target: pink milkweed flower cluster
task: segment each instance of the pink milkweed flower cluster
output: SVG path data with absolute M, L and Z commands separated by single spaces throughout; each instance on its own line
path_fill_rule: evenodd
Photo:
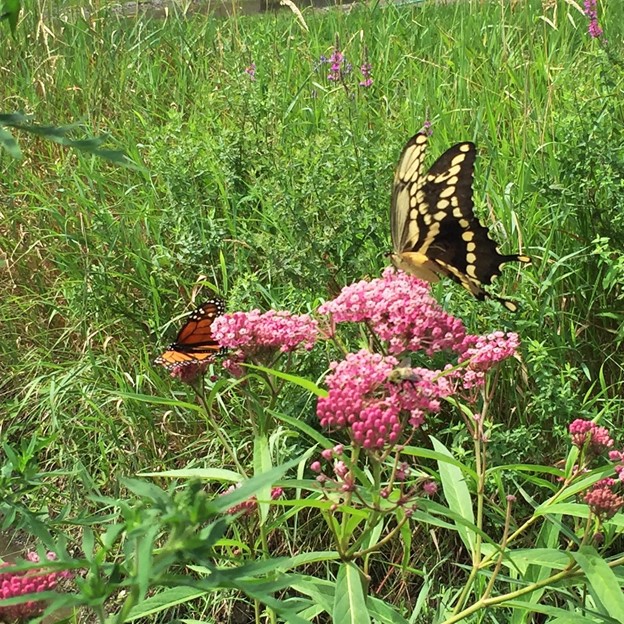
M 2 572 L 1 569 L 11 565 L 3 562 L 0 566 L 0 600 L 11 598 L 24 595 L 54 590 L 60 580 L 72 578 L 72 574 L 68 571 L 45 572 L 41 569 L 32 569 L 13 572 Z M 8 606 L 0 607 L 0 619 L 7 621 L 18 621 L 32 618 L 40 614 L 44 607 L 44 602 L 39 600 L 30 600 L 23 603 Z M 25 556 L 28 561 L 35 563 L 40 561 L 39 557 L 35 552 L 30 552 Z M 48 560 L 53 561 L 57 556 L 50 551 L 47 555 Z
M 594 514 L 602 519 L 608 519 L 612 517 L 624 507 L 624 497 L 618 493 L 622 488 L 622 482 L 612 478 L 605 478 L 594 484 L 586 493 L 583 500 L 587 503 Z
M 502 360 L 514 355 L 519 344 L 518 335 L 511 333 L 495 332 L 486 336 L 468 335 L 461 320 L 445 312 L 431 295 L 428 283 L 388 267 L 380 279 L 359 282 L 344 288 L 337 298 L 320 306 L 319 313 L 329 315 L 333 324 L 348 322 L 364 322 L 384 345 L 389 355 L 382 355 L 362 350 L 330 365 L 331 371 L 327 378 L 328 396 L 317 401 L 317 414 L 323 427 L 335 429 L 347 429 L 354 443 L 365 448 L 377 450 L 398 443 L 407 426 L 415 429 L 422 424 L 427 413 L 439 412 L 441 401 L 461 388 L 468 389 L 483 386 L 486 371 Z M 456 362 L 449 362 L 443 371 L 399 365 L 399 358 L 407 358 L 419 350 L 429 357 L 444 351 Z
M 468 368 L 461 373 L 462 386 L 466 389 L 483 385 L 485 373 L 495 365 L 503 360 L 513 356 L 516 352 L 519 345 L 519 336 L 513 332 L 506 333 L 498 331 L 485 336 L 467 335 L 463 342 L 459 362 L 468 362 Z
M 398 442 L 406 425 L 416 428 L 423 424 L 425 412 L 437 412 L 440 408 L 440 399 L 453 393 L 453 388 L 447 379 L 438 372 L 425 369 L 413 369 L 413 379 L 392 381 L 392 373 L 398 365 L 398 360 L 392 356 L 383 356 L 364 349 L 356 353 L 349 353 L 343 361 L 331 363 L 332 370 L 326 381 L 329 391 L 328 396 L 319 398 L 317 405 L 317 413 L 322 427 L 333 430 L 348 429 L 354 443 L 366 449 L 377 450 Z
M 209 365 L 215 358 L 198 362 L 186 362 L 174 365 L 170 370 L 170 377 L 186 384 L 191 384 L 204 375 Z
M 318 323 L 308 315 L 296 315 L 288 311 L 282 311 L 270 310 L 264 314 L 257 310 L 253 310 L 249 312 L 237 312 L 223 315 L 216 318 L 211 327 L 213 336 L 222 346 L 235 350 L 230 360 L 235 363 L 247 359 L 278 351 L 283 353 L 292 351 L 300 347 L 311 351 L 318 337 Z M 228 367 L 227 362 L 223 365 Z
M 596 0 L 584 0 L 584 14 L 589 18 L 588 33 L 592 38 L 601 38 L 603 34 L 603 31 L 598 21 L 597 12 Z
M 575 419 L 569 426 L 569 431 L 571 438 L 572 444 L 584 451 L 590 457 L 594 457 L 600 455 L 614 445 L 614 441 L 610 436 L 609 431 L 605 428 L 597 425 L 591 421 L 580 419 Z
M 334 323 L 353 322 L 366 322 L 380 340 L 387 342 L 389 354 L 399 355 L 405 352 L 423 351 L 428 355 L 445 350 L 457 351 L 461 349 L 466 333 L 462 322 L 444 311 L 431 295 L 428 283 L 403 272 L 388 267 L 379 278 L 355 283 L 344 288 L 337 298 L 320 306 L 319 313 L 330 315 Z
M 329 485 L 333 485 L 335 490 L 344 493 L 354 492 L 356 485 L 355 479 L 349 467 L 343 458 L 344 446 L 339 444 L 330 449 L 324 449 L 321 453 L 322 458 L 331 465 L 331 470 L 333 473 L 333 477 L 323 472 L 323 468 L 320 461 L 313 461 L 310 465 L 310 469 L 317 474 L 316 480 L 325 487 Z
M 624 498 L 620 493 L 624 487 L 624 450 L 613 449 L 614 441 L 607 429 L 591 421 L 582 419 L 575 419 L 569 426 L 569 431 L 573 445 L 581 450 L 582 465 L 575 466 L 577 474 L 584 472 L 594 460 L 606 454 L 614 464 L 613 468 L 617 478 L 605 478 L 593 484 L 586 492 L 583 499 L 589 506 L 593 513 L 601 519 L 609 519 L 624 508 Z

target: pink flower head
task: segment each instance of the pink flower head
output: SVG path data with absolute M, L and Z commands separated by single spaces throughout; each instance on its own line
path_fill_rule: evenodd
M 244 69 L 245 73 L 250 77 L 248 78 L 252 81 L 256 81 L 255 74 L 256 70 L 256 66 L 254 62 L 252 62 L 249 66 Z
M 515 332 L 505 333 L 501 331 L 497 331 L 485 336 L 467 335 L 462 346 L 459 361 L 468 363 L 467 369 L 459 374 L 464 388 L 469 388 L 483 385 L 486 372 L 499 362 L 514 355 L 519 345 L 519 337 Z
M 436 494 L 438 490 L 438 486 L 436 482 L 432 480 L 426 480 L 422 485 L 422 489 L 424 494 L 431 497 Z
M 373 82 L 371 75 L 372 67 L 370 63 L 365 62 L 361 65 L 360 70 L 362 75 L 362 79 L 359 84 L 359 85 L 365 88 L 372 86 Z
M 331 460 L 333 456 L 333 449 L 324 449 L 321 453 L 322 457 L 326 460 Z
M 335 462 L 334 467 L 334 473 L 338 478 L 343 479 L 349 474 L 349 470 L 348 466 L 344 462 L 340 460 Z
M 271 353 L 278 350 L 282 352 L 289 352 L 294 350 L 298 347 L 302 347 L 308 350 L 312 349 L 318 335 L 318 329 L 317 322 L 308 315 L 295 315 L 288 311 L 280 311 L 270 310 L 263 314 L 257 309 L 250 312 L 237 312 L 220 316 L 215 319 L 212 326 L 213 337 L 223 346 L 236 350 L 233 356 L 233 361 L 237 363 L 248 357 L 258 356 L 267 352 Z
M 170 376 L 173 378 L 178 380 L 183 383 L 191 384 L 204 375 L 209 365 L 211 360 L 203 360 L 205 361 L 189 362 L 185 362 L 174 365 L 170 368 Z
M 599 481 L 592 486 L 584 496 L 584 500 L 590 507 L 593 513 L 602 518 L 607 519 L 612 517 L 621 510 L 624 505 L 624 498 L 616 492 L 620 486 L 620 481 L 611 478 L 607 478 Z
M 392 381 L 392 372 L 397 364 L 396 358 L 372 353 L 366 349 L 355 353 L 349 353 L 342 362 L 331 363 L 332 372 L 327 376 L 328 396 L 319 398 L 317 405 L 317 413 L 322 427 L 333 429 L 348 429 L 355 444 L 368 449 L 381 449 L 387 445 L 397 443 L 406 423 L 417 428 L 423 423 L 425 411 L 435 412 L 440 408 L 439 399 L 452 394 L 452 389 L 447 379 L 438 372 L 425 369 L 415 369 L 414 380 Z
M 54 590 L 60 580 L 72 578 L 72 574 L 68 571 L 43 572 L 43 568 L 10 572 L 0 572 L 0 600 L 11 598 L 24 595 Z M 18 621 L 33 618 L 42 612 L 45 605 L 43 601 L 30 600 L 25 602 L 0 608 L 0 619 L 7 621 Z M 26 559 L 34 563 L 39 562 L 39 556 L 33 552 L 28 552 Z M 56 555 L 50 551 L 46 557 L 51 561 L 56 559 Z M 1 563 L 0 569 L 12 565 L 8 563 Z
M 382 278 L 358 282 L 344 288 L 337 298 L 320 306 L 318 313 L 332 315 L 333 322 L 367 322 L 380 339 L 387 342 L 389 352 L 394 355 L 399 355 L 405 352 L 423 350 L 428 356 L 445 349 L 458 350 L 461 346 L 465 337 L 465 329 L 461 321 L 446 313 L 430 294 L 430 288 L 427 283 L 403 272 L 389 268 L 384 271 Z
M 402 462 L 397 468 L 395 475 L 396 481 L 405 481 L 408 477 L 411 471 L 411 468 L 407 462 Z
M 614 442 L 606 428 L 597 425 L 591 421 L 580 419 L 576 419 L 569 425 L 569 431 L 573 445 L 577 446 L 580 449 L 585 449 L 586 453 L 591 456 L 598 456 L 608 449 L 613 446 Z
M 330 70 L 327 76 L 328 80 L 336 82 L 342 79 L 343 75 L 350 72 L 351 68 L 344 55 L 337 47 L 328 60 L 331 65 Z
M 603 36 L 603 31 L 598 21 L 596 0 L 584 0 L 584 14 L 589 18 L 588 33 L 592 38 L 599 38 Z
M 624 481 L 624 451 L 612 449 L 608 455 L 610 460 L 615 463 L 614 470 L 617 476 L 620 481 Z

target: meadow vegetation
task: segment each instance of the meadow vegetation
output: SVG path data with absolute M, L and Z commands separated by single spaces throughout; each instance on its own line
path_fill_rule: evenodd
M 39 548 L 39 557 L 18 565 L 16 575 L 40 566 L 44 551 L 53 551 L 52 572 L 71 571 L 64 593 L 46 595 L 69 621 L 94 621 L 325 622 L 623 622 L 621 515 L 589 508 L 583 494 L 613 472 L 624 416 L 624 16 L 622 2 L 604 2 L 595 8 L 603 33 L 587 31 L 592 19 L 573 1 L 470 2 L 383 6 L 373 2 L 345 10 L 285 12 L 217 19 L 200 15 L 126 20 L 95 3 L 88 16 L 74 10 L 26 11 L 13 36 L 0 21 L 0 114 L 24 112 L 40 127 L 79 124 L 71 138 L 110 134 L 106 147 L 123 151 L 135 166 L 128 167 L 0 121 L 0 141 L 18 140 L 21 160 L 0 148 L 0 413 L 2 456 L 0 515 L 4 556 Z M 364 313 L 339 328 L 340 340 L 316 340 L 314 348 L 255 354 L 240 371 L 212 364 L 204 383 L 183 384 L 152 363 L 181 325 L 181 316 L 216 292 L 226 299 L 228 312 L 274 309 L 317 318 L 323 336 L 330 324 L 317 309 L 359 279 L 375 285 L 388 261 L 390 187 L 399 149 L 427 121 L 432 122 L 429 162 L 455 142 L 473 140 L 478 148 L 474 192 L 476 210 L 508 254 L 518 250 L 532 257 L 531 266 L 508 266 L 493 288 L 521 305 L 516 315 L 492 301 L 479 302 L 448 279 L 432 286 L 431 294 L 473 336 L 516 332 L 520 341 L 471 389 L 460 395 L 438 388 L 440 405 L 393 451 L 354 445 L 344 430 L 323 428 L 318 417 L 336 372 L 329 364 L 373 345 L 374 321 Z M 414 356 L 413 367 L 443 369 L 448 345 Z M 456 343 L 452 363 L 461 371 L 472 352 Z M 331 57 L 341 51 L 340 74 L 332 76 Z M 420 381 L 423 373 L 393 380 L 406 386 Z M 359 359 L 361 370 L 380 365 Z

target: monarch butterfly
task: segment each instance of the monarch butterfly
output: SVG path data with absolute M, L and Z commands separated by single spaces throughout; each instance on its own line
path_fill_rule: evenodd
M 427 281 L 436 282 L 444 275 L 459 283 L 480 301 L 489 297 L 497 300 L 514 312 L 518 307 L 513 302 L 490 294 L 482 286 L 492 284 L 492 279 L 501 274 L 502 265 L 510 261 L 531 262 L 529 257 L 517 254 L 502 255 L 498 251 L 495 241 L 490 237 L 488 229 L 474 216 L 473 207 L 472 186 L 476 148 L 472 142 L 457 143 L 442 154 L 424 175 L 423 168 L 428 136 L 422 131 L 409 140 L 402 150 L 394 177 L 391 208 L 391 234 L 393 249 L 391 260 L 396 267 Z
M 180 330 L 174 342 L 156 359 L 155 363 L 165 366 L 168 370 L 180 365 L 198 364 L 209 360 L 215 356 L 224 354 L 226 350 L 212 337 L 212 324 L 215 318 L 225 313 L 225 303 L 220 297 L 214 297 L 201 305 L 190 314 L 187 321 Z

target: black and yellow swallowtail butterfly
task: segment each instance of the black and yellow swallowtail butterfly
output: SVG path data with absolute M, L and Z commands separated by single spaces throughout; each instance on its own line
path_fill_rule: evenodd
M 490 294 L 484 289 L 484 285 L 490 285 L 493 278 L 501 274 L 502 266 L 509 261 L 531 262 L 527 256 L 516 254 L 503 255 L 498 252 L 495 241 L 490 237 L 488 229 L 474 216 L 473 209 L 472 185 L 476 150 L 474 143 L 466 142 L 456 144 L 441 155 L 425 174 L 423 168 L 427 144 L 427 134 L 420 132 L 411 138 L 404 147 L 395 171 L 391 209 L 392 262 L 399 269 L 431 282 L 437 282 L 441 276 L 447 276 L 459 283 L 481 301 L 487 297 L 498 300 L 510 310 L 516 311 L 517 307 L 513 302 Z

